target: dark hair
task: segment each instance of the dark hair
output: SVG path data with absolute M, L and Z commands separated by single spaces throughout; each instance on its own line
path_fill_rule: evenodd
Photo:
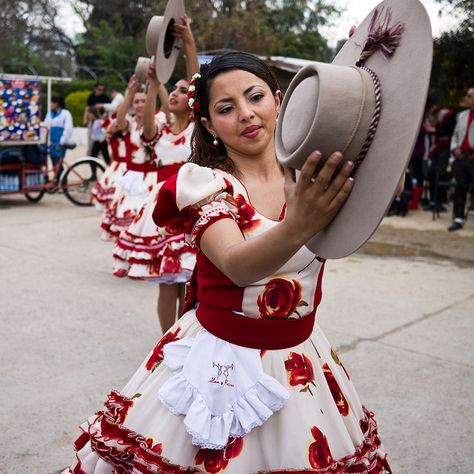
M 65 102 L 63 97 L 61 96 L 53 96 L 50 101 L 58 104 L 58 106 L 62 109 L 66 108 L 65 107 Z
M 241 52 L 230 52 L 214 57 L 210 63 L 202 65 L 200 69 L 201 78 L 197 81 L 195 95 L 200 110 L 194 110 L 195 122 L 192 138 L 192 152 L 188 161 L 211 168 L 219 167 L 231 173 L 235 173 L 235 165 L 227 155 L 226 147 L 221 142 L 216 146 L 212 144 L 213 138 L 202 123 L 201 118 L 210 118 L 209 111 L 209 98 L 211 85 L 214 78 L 221 73 L 232 70 L 243 70 L 251 73 L 263 79 L 269 87 L 274 96 L 279 89 L 277 79 L 264 61 L 252 54 Z
M 87 111 L 93 115 L 96 119 L 99 119 L 101 116 L 101 114 L 99 110 L 94 106 L 88 106 L 87 109 Z
M 100 87 L 104 87 L 104 88 L 106 87 L 105 83 L 101 82 L 96 82 L 95 86 L 93 87 L 95 88 Z

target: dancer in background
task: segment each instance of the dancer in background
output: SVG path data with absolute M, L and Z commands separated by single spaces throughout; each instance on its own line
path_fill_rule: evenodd
M 143 128 L 142 141 L 147 146 L 153 146 L 158 168 L 158 180 L 145 203 L 130 226 L 121 232 L 114 249 L 114 274 L 121 277 L 127 275 L 132 278 L 138 278 L 159 283 L 157 310 L 162 331 L 166 332 L 176 320 L 176 314 L 181 315 L 184 301 L 184 286 L 191 276 L 195 262 L 195 251 L 186 243 L 184 234 L 171 236 L 161 234 L 152 218 L 158 192 L 165 180 L 178 172 L 180 168 L 189 157 L 191 152 L 190 141 L 194 125 L 192 112 L 188 105 L 187 94 L 190 80 L 199 69 L 194 38 L 187 18 L 183 17 L 181 25 L 174 25 L 175 36 L 182 39 L 186 61 L 187 79 L 180 79 L 174 86 L 169 96 L 168 109 L 172 116 L 172 120 L 163 126 L 155 118 L 156 100 L 160 86 L 156 76 L 154 63 L 148 71 L 148 90 L 143 117 Z
M 99 212 L 105 212 L 105 210 L 111 202 L 116 188 L 116 182 L 126 171 L 126 164 L 131 155 L 131 145 L 129 132 L 123 133 L 120 131 L 113 133 L 109 133 L 109 128 L 116 115 L 115 113 L 111 118 L 107 118 L 104 122 L 103 127 L 107 133 L 107 139 L 111 149 L 112 161 L 106 169 L 101 178 L 94 187 L 91 193 L 91 201 Z
M 123 175 L 116 183 L 116 188 L 114 196 L 104 215 L 102 227 L 107 234 L 107 238 L 117 238 L 121 232 L 131 224 L 156 182 L 157 176 L 157 168 L 154 158 L 153 147 L 145 146 L 140 138 L 143 122 L 143 113 L 146 97 L 144 89 L 134 75 L 129 82 L 127 91 L 124 100 L 118 109 L 116 118 L 112 122 L 109 128 L 109 134 L 115 134 L 120 133 L 129 136 L 131 154 L 126 165 L 127 169 Z M 162 103 L 167 104 L 167 93 L 163 86 L 160 90 Z M 131 106 L 135 115 L 129 117 L 127 113 Z M 161 112 L 160 117 L 164 120 L 166 115 Z

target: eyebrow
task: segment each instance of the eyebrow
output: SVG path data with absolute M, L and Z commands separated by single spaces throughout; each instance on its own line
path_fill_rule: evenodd
M 244 95 L 246 95 L 250 93 L 254 88 L 258 87 L 262 87 L 261 84 L 256 84 L 249 87 L 244 91 Z M 226 98 L 219 99 L 214 105 L 214 107 L 219 104 L 219 103 L 232 101 L 232 98 L 230 97 L 224 97 Z

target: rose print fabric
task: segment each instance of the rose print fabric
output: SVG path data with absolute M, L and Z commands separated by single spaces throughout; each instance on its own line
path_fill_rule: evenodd
M 379 474 L 391 472 L 379 436 L 374 414 L 362 406 L 348 373 L 317 322 L 309 339 L 291 348 L 259 351 L 262 371 L 280 384 L 290 395 L 283 407 L 243 437 L 230 436 L 225 447 L 218 449 L 208 449 L 195 446 L 185 424 L 185 415 L 172 413 L 160 400 L 160 390 L 172 381 L 177 369 L 165 363 L 167 347 L 185 347 L 188 340 L 198 336 L 203 330 L 193 308 L 188 311 L 153 348 L 126 386 L 120 391 L 111 392 L 103 408 L 81 426 L 82 433 L 76 443 L 76 460 L 69 472 L 80 473 L 209 473 L 244 474 L 308 472 L 342 474 L 356 473 Z M 204 230 L 218 219 L 233 219 L 239 226 L 245 239 L 249 239 L 278 224 L 259 213 L 252 205 L 242 184 L 232 176 L 220 170 L 212 170 L 188 163 L 183 166 L 177 176 L 167 181 L 159 195 L 155 219 L 169 234 L 185 232 L 189 241 L 199 251 L 199 242 Z M 322 263 L 303 247 L 296 255 L 274 274 L 245 288 L 238 287 L 200 254 L 197 275 L 197 298 L 200 304 L 233 311 L 242 317 L 272 320 L 306 317 L 312 312 Z M 228 361 L 215 360 L 221 365 L 220 382 L 225 372 L 232 374 Z M 211 370 L 209 363 L 202 360 L 205 372 Z M 175 390 L 174 397 L 179 397 L 186 392 Z M 216 365 L 214 379 L 219 377 Z
M 184 234 L 164 235 L 159 230 L 152 218 L 152 214 L 155 207 L 158 193 L 164 181 L 161 176 L 164 172 L 168 173 L 171 166 L 172 174 L 177 173 L 180 167 L 187 159 L 191 153 L 190 142 L 193 129 L 193 121 L 181 132 L 174 135 L 168 125 L 164 126 L 159 136 L 148 144 L 154 146 L 155 159 L 158 166 L 158 180 L 151 191 L 129 227 L 123 230 L 116 241 L 113 252 L 114 262 L 113 269 L 114 275 L 121 277 L 127 276 L 137 279 L 143 279 L 160 283 L 183 283 L 189 280 L 195 264 L 195 251 L 185 241 Z

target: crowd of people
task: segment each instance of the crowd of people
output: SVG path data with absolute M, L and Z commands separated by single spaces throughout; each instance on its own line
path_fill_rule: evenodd
M 405 215 L 411 202 L 415 207 L 420 204 L 424 210 L 437 214 L 449 211 L 449 203 L 453 200 L 453 223 L 448 227 L 448 231 L 456 231 L 462 229 L 469 212 L 474 212 L 474 88 L 469 88 L 464 99 L 467 109 L 457 114 L 455 109 L 443 106 L 435 94 L 429 96 L 427 103 L 425 116 L 423 120 L 410 162 L 404 192 L 393 204 L 389 214 Z

